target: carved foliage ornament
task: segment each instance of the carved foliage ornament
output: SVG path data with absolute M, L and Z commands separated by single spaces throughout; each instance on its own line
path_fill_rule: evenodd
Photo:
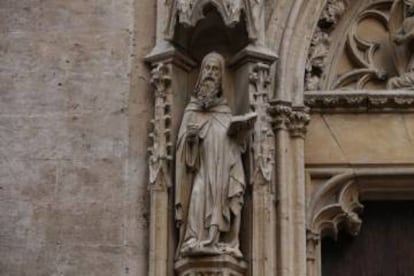
M 349 5 L 349 0 L 328 0 L 319 20 L 317 28 L 311 41 L 306 67 L 306 73 L 305 84 L 306 90 L 316 90 L 320 89 L 321 79 L 325 70 L 327 62 L 327 57 L 331 43 L 330 35 Z
M 200 20 L 204 18 L 203 9 L 208 5 L 213 5 L 221 15 L 225 25 L 230 27 L 240 22 L 242 11 L 246 15 L 247 27 L 250 39 L 255 40 L 257 39 L 258 25 L 258 18 L 257 14 L 261 9 L 263 5 L 263 0 L 171 0 L 166 3 L 170 6 L 170 16 L 166 32 L 167 38 L 172 39 L 175 27 L 178 17 L 178 22 L 186 26 L 194 27 Z
M 304 138 L 307 132 L 307 127 L 310 121 L 309 108 L 304 106 L 296 106 L 292 107 L 290 103 L 281 101 L 274 101 L 270 103 L 270 108 L 269 110 L 274 131 L 283 130 L 289 130 L 291 137 Z
M 151 82 L 155 89 L 155 106 L 154 117 L 151 121 L 153 126 L 153 130 L 149 137 L 152 139 L 152 145 L 149 149 L 150 156 L 149 160 L 150 176 L 150 183 L 153 188 L 161 188 L 170 187 L 171 185 L 170 169 L 172 160 L 171 149 L 172 145 L 170 141 L 171 110 L 172 93 L 171 88 L 171 64 L 159 63 L 153 66 L 151 73 Z
M 255 130 L 253 134 L 253 146 L 252 144 L 255 167 L 261 172 L 264 179 L 269 183 L 270 183 L 272 177 L 275 160 L 275 137 L 272 129 L 268 112 L 269 106 L 270 78 L 269 74 L 270 66 L 262 63 L 257 63 L 251 70 L 249 78 L 250 82 L 253 87 L 250 93 L 251 110 L 256 113 L 258 117 L 255 126 Z

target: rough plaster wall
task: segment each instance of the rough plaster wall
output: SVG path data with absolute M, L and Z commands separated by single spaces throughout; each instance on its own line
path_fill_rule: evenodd
M 147 71 L 141 59 L 153 44 L 154 1 L 129 0 L 0 0 L 0 261 L 0 275 L 146 275 L 147 236 L 146 161 L 147 122 L 151 113 Z

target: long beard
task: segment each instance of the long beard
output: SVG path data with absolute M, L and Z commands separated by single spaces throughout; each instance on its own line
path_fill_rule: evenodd
M 197 99 L 204 109 L 208 109 L 210 107 L 217 101 L 219 92 L 219 84 L 216 82 L 208 80 L 205 80 L 200 83 L 199 90 L 197 94 Z

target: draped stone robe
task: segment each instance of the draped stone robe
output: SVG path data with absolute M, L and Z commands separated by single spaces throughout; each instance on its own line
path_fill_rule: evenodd
M 176 159 L 176 220 L 181 224 L 179 248 L 177 252 L 189 246 L 193 246 L 208 238 L 208 228 L 213 225 L 217 225 L 220 232 L 220 243 L 228 247 L 238 250 L 239 242 L 238 243 L 239 223 L 234 223 L 236 216 L 239 220 L 245 187 L 245 177 L 241 158 L 242 148 L 237 142 L 229 137 L 227 133 L 232 117 L 230 109 L 223 98 L 219 98 L 215 105 L 205 111 L 193 98 L 186 108 L 178 136 Z M 187 126 L 195 124 L 199 127 L 198 137 L 191 143 L 187 138 Z

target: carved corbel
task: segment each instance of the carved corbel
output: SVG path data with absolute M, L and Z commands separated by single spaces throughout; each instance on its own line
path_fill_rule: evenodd
M 252 142 L 253 141 L 252 149 L 253 148 L 254 162 L 257 171 L 260 171 L 265 181 L 270 183 L 272 177 L 275 157 L 275 137 L 271 126 L 270 117 L 268 113 L 269 107 L 269 97 L 271 80 L 269 75 L 270 71 L 270 65 L 258 62 L 251 69 L 249 78 L 252 89 L 250 89 L 250 104 L 251 110 L 257 114 L 257 120 L 255 125 Z
M 305 107 L 294 107 L 292 113 L 290 114 L 289 127 L 290 132 L 292 137 L 306 138 L 305 137 L 307 131 L 307 127 L 310 121 L 309 109 Z
M 153 130 L 149 137 L 152 139 L 152 145 L 149 149 L 150 156 L 149 160 L 150 179 L 151 189 L 164 189 L 171 186 L 171 167 L 172 157 L 171 150 L 172 144 L 170 140 L 171 138 L 171 112 L 171 102 L 172 98 L 171 81 L 171 65 L 162 62 L 154 65 L 151 74 L 151 83 L 154 87 L 155 91 L 155 104 L 154 117 L 151 121 L 153 126 Z

